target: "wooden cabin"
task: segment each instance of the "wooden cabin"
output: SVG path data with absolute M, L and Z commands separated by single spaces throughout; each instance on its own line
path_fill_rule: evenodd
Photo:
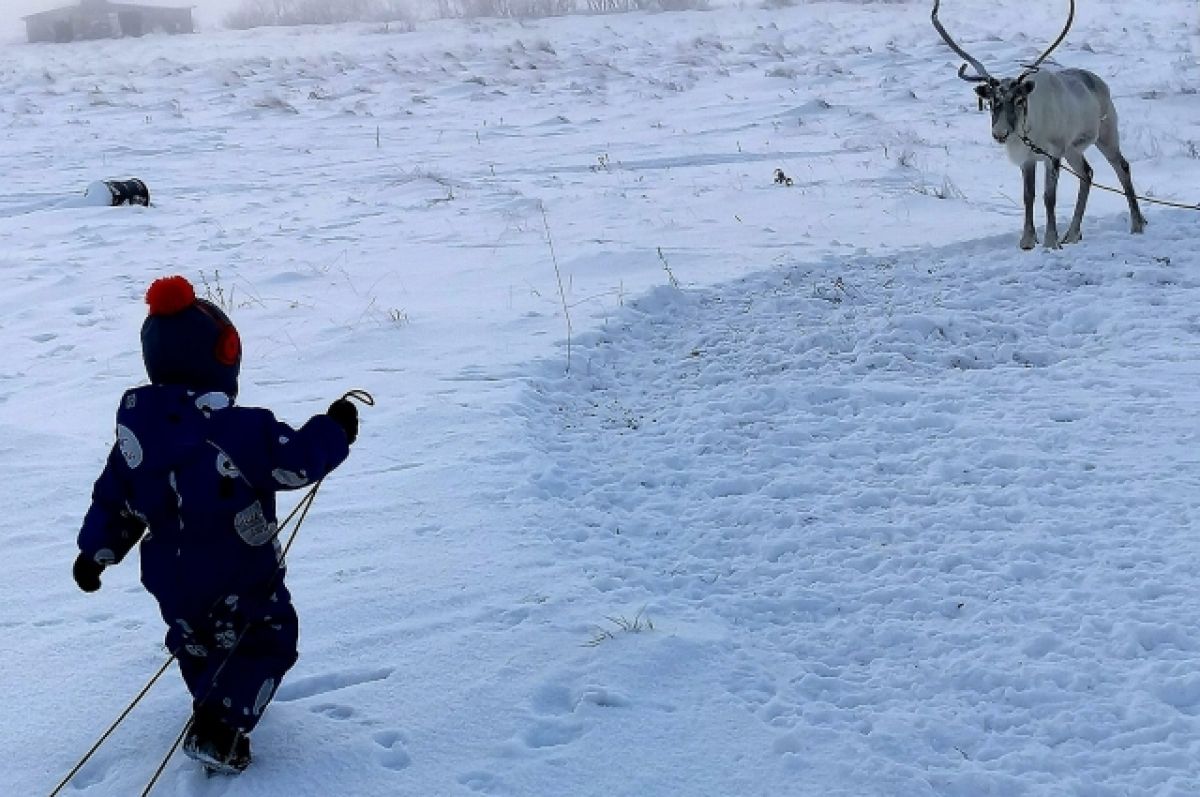
M 191 7 L 167 7 L 101 0 L 80 0 L 79 4 L 45 11 L 24 17 L 29 42 L 66 42 L 84 40 L 141 36 L 148 33 L 161 32 L 172 34 L 195 32 Z

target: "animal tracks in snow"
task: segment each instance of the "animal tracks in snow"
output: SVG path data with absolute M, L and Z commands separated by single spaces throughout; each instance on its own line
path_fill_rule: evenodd
M 411 757 L 407 751 L 404 742 L 403 734 L 397 731 L 389 730 L 374 733 L 372 738 L 377 748 L 375 754 L 380 764 L 386 768 L 397 771 L 407 768 L 411 762 Z

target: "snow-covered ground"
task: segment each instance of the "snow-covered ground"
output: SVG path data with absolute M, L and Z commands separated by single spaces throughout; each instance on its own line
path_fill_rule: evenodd
M 120 391 L 143 379 L 137 335 L 152 278 L 182 272 L 230 309 L 246 344 L 241 400 L 299 423 L 351 387 L 376 395 L 351 458 L 324 486 L 290 556 L 289 580 L 302 620 L 301 658 L 254 737 L 258 762 L 238 780 L 207 780 L 182 756 L 168 764 L 155 795 L 871 796 L 1200 795 L 1200 213 L 1146 206 L 1147 234 L 1130 237 L 1124 199 L 1093 191 L 1081 243 L 1058 251 L 1020 252 L 1020 174 L 994 144 L 955 59 L 930 28 L 927 4 L 809 4 L 787 9 L 424 24 L 411 34 L 354 26 L 0 49 L 0 134 L 6 167 L 0 203 L 0 502 L 7 571 L 0 583 L 1 795 L 47 795 L 164 660 L 161 622 L 132 561 L 108 572 L 98 595 L 80 594 L 69 577 L 76 530 L 104 456 Z M 1058 59 L 1095 70 L 1112 84 L 1135 184 L 1144 194 L 1200 202 L 1200 22 L 1194 2 L 1086 2 Z M 139 795 L 188 714 L 186 690 L 171 671 L 63 792 L 70 795 Z M 983 0 L 944 2 L 941 17 L 962 44 L 1000 73 L 1036 56 L 1063 19 L 1059 2 L 1004 14 Z M 92 179 L 130 175 L 150 184 L 153 208 L 85 208 L 76 196 Z M 1058 211 L 1065 226 L 1076 184 L 1065 176 Z M 1097 152 L 1097 180 L 1116 183 Z

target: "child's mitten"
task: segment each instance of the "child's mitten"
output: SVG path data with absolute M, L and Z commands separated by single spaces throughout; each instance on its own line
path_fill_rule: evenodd
M 94 559 L 81 552 L 73 565 L 73 577 L 80 589 L 86 592 L 94 592 L 100 589 L 101 585 L 100 576 L 105 566 L 98 563 Z
M 343 428 L 349 443 L 353 444 L 357 438 L 359 423 L 357 407 L 345 397 L 333 402 L 326 413 Z

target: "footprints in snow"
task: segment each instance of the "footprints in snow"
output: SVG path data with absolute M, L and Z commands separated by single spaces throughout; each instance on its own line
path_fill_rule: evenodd
M 331 719 L 338 720 L 346 720 L 350 719 L 355 715 L 355 711 L 352 707 L 339 704 L 323 703 L 310 708 L 310 712 L 323 715 Z
M 527 789 L 518 788 L 515 783 L 553 782 L 571 762 L 590 757 L 611 745 L 613 740 L 626 738 L 632 729 L 646 724 L 657 729 L 672 726 L 678 707 L 658 692 L 658 669 L 640 660 L 635 665 L 621 658 L 593 657 L 582 669 L 570 668 L 542 680 L 529 697 L 520 721 L 509 737 L 495 748 L 496 761 L 461 772 L 456 779 L 459 784 L 477 794 L 513 797 L 529 793 Z M 656 730 L 650 730 L 647 738 L 659 738 Z
M 406 748 L 404 734 L 395 730 L 383 730 L 372 733 L 371 737 L 373 744 L 372 755 L 382 767 L 395 771 L 406 769 L 411 763 L 411 757 Z M 330 703 L 323 703 L 312 707 L 310 711 L 336 721 L 347 721 L 356 717 L 358 712 L 352 706 Z M 370 720 L 364 720 L 362 724 L 369 724 Z
M 411 762 L 411 758 L 404 746 L 404 738 L 400 732 L 392 730 L 375 732 L 372 737 L 374 742 L 378 749 L 375 751 L 377 759 L 382 766 L 395 771 L 399 771 L 408 767 Z
M 285 682 L 276 695 L 276 701 L 283 703 L 296 702 L 387 679 L 396 669 L 391 667 L 364 668 L 301 678 L 290 683 Z M 371 754 L 381 767 L 397 772 L 407 768 L 412 760 L 406 746 L 406 739 L 403 733 L 396 730 L 374 730 L 371 734 Z M 308 710 L 336 722 L 354 721 L 368 727 L 377 724 L 368 718 L 359 719 L 360 710 L 353 705 L 329 701 L 323 701 L 310 706 Z
M 536 692 L 531 701 L 532 716 L 531 723 L 499 748 L 499 756 L 510 761 L 491 769 L 475 769 L 464 772 L 457 777 L 458 783 L 473 792 L 486 795 L 515 795 L 515 791 L 503 778 L 494 773 L 513 769 L 513 759 L 526 759 L 535 764 L 551 764 L 562 760 L 566 748 L 584 738 L 596 721 L 578 711 L 586 703 L 604 704 L 583 699 L 586 690 L 578 696 L 568 686 L 548 682 Z M 611 705 L 626 705 L 627 701 L 622 699 L 607 702 Z
M 504 792 L 501 782 L 495 775 L 485 771 L 472 771 L 458 776 L 458 783 L 478 793 L 485 794 L 496 794 Z
M 521 739 L 526 746 L 532 750 L 564 746 L 579 739 L 583 736 L 585 729 L 582 724 L 575 722 L 555 720 L 541 720 L 521 734 Z
M 125 618 L 111 613 L 104 612 L 85 615 L 83 619 L 90 625 L 103 625 L 129 631 L 135 631 L 143 627 L 143 621 L 135 618 Z M 51 616 L 33 620 L 28 623 L 36 628 L 50 628 L 69 624 L 74 621 L 69 617 Z M 16 621 L 7 621 L 0 623 L 0 627 L 16 627 L 26 625 L 26 622 Z
M 539 752 L 548 752 L 578 742 L 599 720 L 596 710 L 627 708 L 633 704 L 625 695 L 608 688 L 592 685 L 573 688 L 561 683 L 547 682 L 534 693 L 530 704 L 535 717 L 530 726 L 520 732 L 510 747 L 509 752 L 518 755 L 533 755 Z

